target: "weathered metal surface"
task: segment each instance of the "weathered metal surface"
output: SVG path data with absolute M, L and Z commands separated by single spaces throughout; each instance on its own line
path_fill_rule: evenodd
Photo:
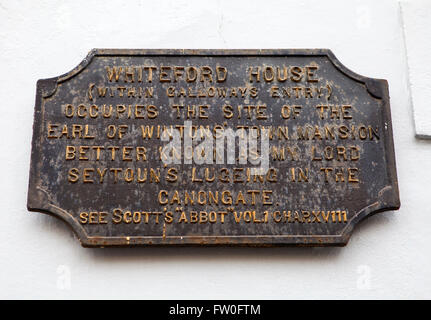
M 83 246 L 184 245 L 346 245 L 356 223 L 375 212 L 398 209 L 399 202 L 387 81 L 359 76 L 344 67 L 329 50 L 112 50 L 98 49 L 92 51 L 80 65 L 70 72 L 56 78 L 39 80 L 37 86 L 28 199 L 28 209 L 51 214 L 65 220 L 78 236 Z M 160 151 L 170 141 L 161 141 L 162 127 L 185 128 L 185 121 L 191 121 L 191 126 L 203 126 L 213 133 L 218 129 L 256 128 L 259 132 L 268 134 L 269 166 L 260 177 L 250 174 L 253 165 L 240 163 L 238 152 L 233 162 L 202 164 L 185 161 L 184 149 L 180 152 L 181 163 L 166 163 Z M 263 157 L 263 144 L 256 150 Z M 192 141 L 194 149 L 203 141 Z

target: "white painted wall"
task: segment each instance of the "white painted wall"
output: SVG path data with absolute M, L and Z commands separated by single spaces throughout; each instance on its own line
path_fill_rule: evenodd
M 187 298 L 284 298 L 344 299 L 349 298 L 431 298 L 431 221 L 430 217 L 431 143 L 415 138 L 412 111 L 409 97 L 407 63 L 398 1 L 368 1 L 250 1 L 110 1 L 0 1 L 0 128 L 1 132 L 0 149 L 0 298 Z M 362 75 L 388 79 L 389 83 L 401 204 L 400 211 L 381 213 L 365 221 L 357 227 L 347 248 L 153 248 L 83 249 L 66 224 L 47 215 L 26 212 L 26 203 L 36 79 L 52 77 L 67 72 L 78 64 L 91 48 L 330 48 L 347 67 Z M 427 98 L 431 93 L 431 86 L 423 89 Z

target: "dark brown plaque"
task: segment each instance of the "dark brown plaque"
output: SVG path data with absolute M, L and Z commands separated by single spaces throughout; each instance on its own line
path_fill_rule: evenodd
M 387 81 L 363 77 L 344 67 L 329 50 L 112 50 L 98 49 L 92 51 L 79 66 L 62 76 L 38 81 L 37 88 L 27 209 L 51 214 L 65 220 L 78 236 L 83 246 L 188 245 L 345 245 L 358 222 L 376 212 L 399 209 L 399 202 Z

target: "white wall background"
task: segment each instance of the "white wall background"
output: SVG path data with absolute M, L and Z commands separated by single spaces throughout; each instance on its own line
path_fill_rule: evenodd
M 415 138 L 412 109 L 410 104 L 408 73 L 399 4 L 396 0 L 371 1 L 250 1 L 107 1 L 0 1 L 0 298 L 168 298 L 172 299 L 215 298 L 281 298 L 285 299 L 302 298 L 333 299 L 360 298 L 431 298 L 431 221 L 430 217 L 431 143 Z M 388 79 L 389 83 L 401 204 L 400 211 L 382 213 L 360 223 L 346 248 L 151 248 L 89 249 L 82 248 L 70 229 L 62 222 L 44 214 L 26 212 L 26 202 L 36 80 L 64 74 L 77 65 L 91 48 L 330 48 L 347 67 L 362 75 Z M 423 93 L 429 96 L 431 92 L 429 85 Z

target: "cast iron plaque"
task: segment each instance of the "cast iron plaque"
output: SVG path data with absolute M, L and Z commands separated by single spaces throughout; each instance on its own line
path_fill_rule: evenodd
M 399 202 L 387 81 L 360 76 L 345 68 L 329 50 L 112 50 L 98 49 L 92 51 L 77 68 L 61 76 L 37 81 L 28 202 L 28 209 L 51 214 L 65 220 L 78 236 L 83 246 L 184 245 L 345 245 L 358 221 L 376 212 L 399 209 Z

